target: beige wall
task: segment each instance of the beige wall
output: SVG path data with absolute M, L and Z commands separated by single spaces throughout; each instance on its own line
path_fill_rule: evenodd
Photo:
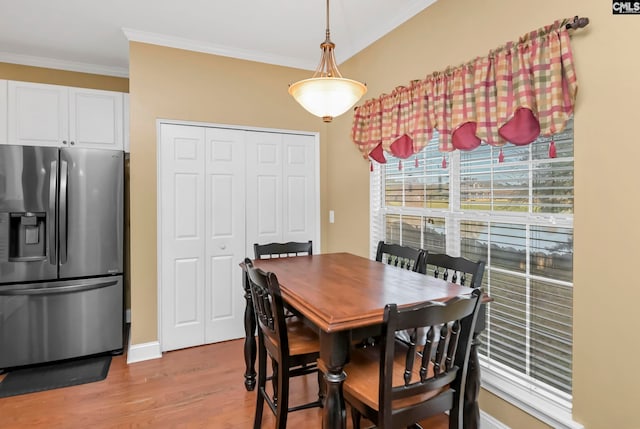
M 0 79 L 22 81 L 60 85 L 124 92 L 128 92 L 129 82 L 127 78 L 123 78 L 84 73 L 21 65 L 0 62 Z
M 498 0 L 441 0 L 340 67 L 344 76 L 367 80 L 371 99 L 397 86 L 472 59 L 527 32 L 562 18 L 577 15 L 589 17 L 592 24 L 574 35 L 572 42 L 579 85 L 575 119 L 574 375 L 574 419 L 590 429 L 621 429 L 640 428 L 637 405 L 640 376 L 627 362 L 640 354 L 637 329 L 640 321 L 636 307 L 640 296 L 633 269 L 621 269 L 621 261 L 640 257 L 638 218 L 640 206 L 634 190 L 640 181 L 640 146 L 635 128 L 640 112 L 640 57 L 637 53 L 637 42 L 640 38 L 640 16 L 612 16 L 610 3 L 599 0 L 540 0 L 533 2 Z M 330 129 L 326 162 L 327 176 L 326 207 L 336 211 L 336 224 L 328 225 L 326 250 L 351 250 L 367 255 L 368 227 L 365 220 L 368 213 L 368 165 L 348 139 L 351 117 L 336 122 Z M 480 399 L 482 408 L 514 429 L 535 429 L 545 427 L 487 392 L 483 392 Z M 604 354 L 610 347 L 615 351 Z
M 138 344 L 157 340 L 157 267 L 156 176 L 157 118 L 306 131 L 320 132 L 321 159 L 326 156 L 327 140 L 325 133 L 326 127 L 321 120 L 303 111 L 287 93 L 288 83 L 311 76 L 311 72 L 138 43 L 130 43 L 131 174 L 131 220 L 132 328 L 131 332 L 132 344 Z M 321 177 L 326 175 L 321 161 Z M 327 188 L 322 178 L 321 189 Z M 326 216 L 322 216 L 323 230 Z

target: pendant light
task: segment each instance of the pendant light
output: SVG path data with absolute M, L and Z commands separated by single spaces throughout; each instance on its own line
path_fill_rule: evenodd
M 312 78 L 299 81 L 289 85 L 288 91 L 301 106 L 314 115 L 322 118 L 324 122 L 330 122 L 334 118 L 344 113 L 357 103 L 367 90 L 366 85 L 354 80 L 343 78 L 338 69 L 335 59 L 334 52 L 335 44 L 330 40 L 329 19 L 329 0 L 326 1 L 326 40 L 320 45 L 322 54 L 320 62 Z

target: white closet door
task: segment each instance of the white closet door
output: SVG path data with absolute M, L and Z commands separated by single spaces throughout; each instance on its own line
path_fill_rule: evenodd
M 161 341 L 163 351 L 244 337 L 244 291 L 242 287 L 242 272 L 238 264 L 247 256 L 253 258 L 253 243 L 314 240 L 317 245 L 316 144 L 314 136 L 197 126 L 162 124 L 160 130 L 160 189 L 159 193 L 160 215 L 160 229 Z
M 244 131 L 216 128 L 207 128 L 205 148 L 206 193 L 205 197 L 206 211 L 206 239 L 205 308 L 207 317 L 204 342 L 209 343 L 239 338 L 244 336 L 243 321 L 245 301 L 242 285 L 242 272 L 238 265 L 245 258 L 245 159 Z
M 282 154 L 283 148 L 283 135 L 276 133 L 247 131 L 247 235 L 247 248 L 246 252 L 252 259 L 254 255 L 253 243 L 282 242 L 284 237 L 283 230 L 283 194 L 282 190 L 283 160 Z
M 205 286 L 204 277 L 206 261 L 204 257 L 205 243 L 205 207 L 204 202 L 205 130 L 201 127 L 162 124 L 161 129 L 161 159 L 162 185 L 161 203 L 162 219 L 161 232 L 162 236 L 161 261 L 162 285 L 162 350 L 166 351 L 203 344 L 205 331 Z
M 303 242 L 315 239 L 316 225 L 316 185 L 315 180 L 316 176 L 315 167 L 315 137 L 306 135 L 283 134 L 283 171 L 282 175 L 283 179 L 283 234 L 282 241 L 286 242 L 291 241 Z M 316 252 L 319 251 L 318 243 L 315 243 Z

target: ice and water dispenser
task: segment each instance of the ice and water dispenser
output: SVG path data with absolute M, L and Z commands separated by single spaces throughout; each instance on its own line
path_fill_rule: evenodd
M 0 214 L 0 262 L 9 262 L 34 261 L 46 259 L 47 255 L 46 237 L 47 219 L 47 214 L 44 212 L 4 212 Z

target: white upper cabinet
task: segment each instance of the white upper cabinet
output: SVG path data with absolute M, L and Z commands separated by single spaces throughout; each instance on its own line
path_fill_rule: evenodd
M 68 143 L 68 88 L 61 86 L 12 81 L 8 81 L 8 143 L 13 144 L 48 146 L 60 146 L 64 143 Z
M 8 143 L 14 144 L 63 147 L 83 147 L 106 148 L 123 150 L 123 93 L 25 82 L 8 81 Z
M 4 144 L 7 143 L 7 106 L 7 80 L 0 80 L 0 144 Z
M 122 93 L 109 91 L 92 90 L 76 88 L 69 88 L 69 144 L 81 147 L 90 147 L 123 150 L 123 98 Z

